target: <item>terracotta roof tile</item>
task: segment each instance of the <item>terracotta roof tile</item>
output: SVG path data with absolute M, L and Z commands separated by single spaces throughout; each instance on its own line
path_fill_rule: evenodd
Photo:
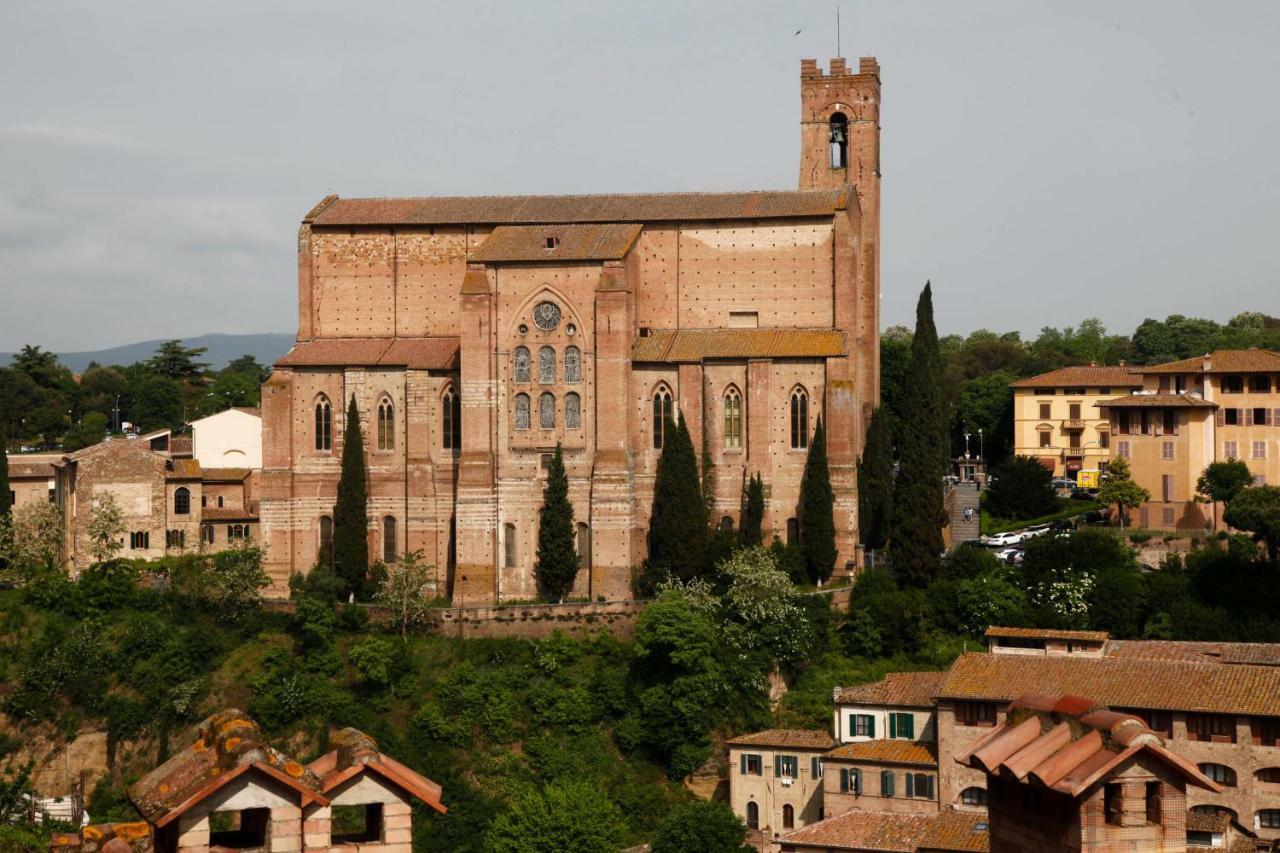
M 969 652 L 958 658 L 939 685 L 937 693 L 940 698 L 1008 701 L 1025 693 L 1069 692 L 1088 696 L 1105 705 L 1130 708 L 1211 713 L 1280 716 L 1280 667 L 1185 662 L 1125 657 L 1028 656 Z
M 172 436 L 169 442 L 168 453 L 173 456 L 190 456 L 193 451 L 193 439 L 189 436 Z
M 844 332 L 829 329 L 702 329 L 676 331 L 658 330 L 637 338 L 633 346 L 632 359 L 637 362 L 693 363 L 716 358 L 820 358 L 841 356 L 846 353 Z
M 876 763 L 931 765 L 937 765 L 937 748 L 935 743 L 927 741 L 916 741 L 896 739 L 880 739 L 845 744 L 828 752 L 825 757 L 829 758 Z
M 1186 830 L 1191 831 L 1214 832 L 1225 833 L 1230 827 L 1232 820 L 1229 814 L 1222 812 L 1214 814 L 1203 814 L 1194 810 L 1188 810 L 1186 817 Z
M 222 468 L 202 467 L 202 480 L 209 482 L 240 482 L 247 478 L 252 472 L 252 469 L 246 468 Z
M 622 259 L 631 248 L 642 229 L 642 225 L 631 223 L 605 223 L 601 224 L 561 224 L 526 226 L 501 226 L 496 228 L 468 258 L 471 263 L 519 262 L 601 261 Z M 554 248 L 547 248 L 548 239 L 555 240 Z
M 1190 394 L 1143 394 L 1134 394 L 1112 398 L 1094 403 L 1096 407 L 1125 408 L 1154 407 L 1193 408 L 1218 409 L 1218 404 Z
M 322 791 L 328 793 L 361 773 L 371 773 L 397 786 L 442 814 L 448 812 L 441 802 L 442 789 L 439 784 L 379 751 L 375 739 L 355 728 L 344 728 L 331 737 L 330 742 L 334 749 L 309 764 L 307 769 L 320 778 Z
M 401 338 L 323 338 L 296 343 L 288 353 L 275 363 L 280 366 L 394 366 L 418 369 L 451 370 L 458 367 L 459 337 L 429 337 Z
M 739 736 L 727 741 L 728 746 L 758 746 L 799 749 L 828 750 L 836 743 L 828 731 L 814 730 L 772 729 Z
M 1084 631 L 993 626 L 986 629 L 985 637 L 994 637 L 1072 640 L 1102 642 L 1108 640 L 1109 634 L 1104 631 Z
M 1280 643 L 1242 643 L 1202 641 L 1112 640 L 1107 644 L 1105 653 L 1107 657 L 1126 658 L 1141 658 L 1202 663 L 1241 664 L 1268 666 L 1280 666 Z
M 940 812 L 933 820 L 918 844 L 918 851 L 957 851 L 957 853 L 986 853 L 990 848 L 990 844 L 987 813 L 947 809 Z
M 259 517 L 257 512 L 252 508 L 224 508 L 202 508 L 200 512 L 201 521 L 208 522 L 243 521 L 256 521 Z
M 1257 348 L 1215 351 L 1205 356 L 1199 356 L 1156 365 L 1138 368 L 1141 372 L 1149 374 L 1172 373 L 1230 373 L 1273 372 L 1280 371 L 1280 353 Z
M 8 469 L 10 478 L 34 478 L 47 479 L 54 477 L 54 466 L 61 458 L 61 454 L 7 454 Z
M 1017 388 L 1042 387 L 1142 387 L 1142 377 L 1135 367 L 1127 366 L 1109 366 L 1085 365 L 1064 367 L 1056 370 L 1010 383 L 1010 387 Z
M 176 458 L 171 460 L 171 469 L 166 479 L 176 480 L 200 479 L 202 474 L 200 464 L 197 460 L 188 458 Z
M 565 223 L 751 219 L 830 216 L 850 203 L 849 187 L 825 190 L 688 193 L 392 198 L 336 198 L 313 209 L 304 220 L 316 226 Z
M 889 673 L 881 681 L 849 687 L 836 687 L 834 697 L 836 703 L 916 707 L 932 707 L 936 689 L 946 672 L 919 672 Z
M 880 851 L 937 851 L 941 853 L 986 853 L 989 849 L 989 836 L 986 813 L 947 809 L 935 814 L 901 814 L 857 811 L 847 811 L 782 836 L 778 842 L 798 849 Z

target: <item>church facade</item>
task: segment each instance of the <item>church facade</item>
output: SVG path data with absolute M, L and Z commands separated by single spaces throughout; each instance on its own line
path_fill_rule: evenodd
M 324 199 L 303 219 L 298 239 L 298 343 L 275 366 L 263 389 L 262 538 L 274 591 L 284 591 L 292 571 L 309 571 L 331 534 L 347 407 L 354 397 L 361 419 L 368 473 L 371 560 L 417 551 L 440 568 L 441 591 L 460 605 L 528 599 L 537 596 L 536 540 L 546 465 L 557 443 L 563 446 L 582 564 L 573 595 L 610 600 L 631 597 L 633 569 L 643 562 L 664 417 L 685 416 L 695 448 L 713 463 L 713 524 L 737 527 L 745 479 L 759 472 L 766 489 L 765 537 L 796 537 L 801 476 L 817 418 L 825 419 L 841 573 L 855 565 L 857 537 L 856 463 L 870 411 L 879 401 L 879 65 L 865 57 L 855 71 L 836 58 L 827 73 L 812 60 L 801 61 L 801 186 L 789 191 L 620 195 Z

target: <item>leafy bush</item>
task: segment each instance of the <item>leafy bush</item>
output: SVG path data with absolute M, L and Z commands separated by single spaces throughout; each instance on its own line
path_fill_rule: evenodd
M 1059 507 L 1052 484 L 1052 473 L 1031 456 L 1014 456 L 993 470 L 995 481 L 984 495 L 984 506 L 992 516 L 1009 519 L 1029 519 L 1054 513 Z
M 686 853 L 693 850 L 702 853 L 748 853 L 756 848 L 745 844 L 747 828 L 727 804 L 715 801 L 691 803 L 677 807 L 664 817 L 655 830 L 651 846 L 652 853 Z

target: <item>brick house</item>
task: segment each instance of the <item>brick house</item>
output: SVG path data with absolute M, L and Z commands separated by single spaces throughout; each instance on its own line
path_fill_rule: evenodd
M 739 522 L 742 480 L 759 472 L 766 485 L 765 535 L 797 536 L 797 501 L 809 439 L 820 415 L 827 425 L 840 572 L 849 571 L 856 558 L 856 463 L 869 414 L 878 401 L 879 65 L 867 57 L 854 70 L 837 58 L 826 75 L 811 59 L 801 63 L 801 188 L 793 191 L 515 197 L 324 199 L 302 220 L 298 245 L 299 322 L 296 346 L 278 362 L 263 389 L 263 534 L 275 590 L 283 590 L 292 571 L 309 571 L 331 532 L 347 405 L 354 397 L 363 420 L 369 476 L 370 558 L 383 559 L 415 549 L 443 568 L 455 603 L 484 603 L 534 597 L 537 523 L 545 467 L 557 443 L 564 448 L 583 570 L 572 594 L 612 600 L 631 597 L 631 570 L 645 559 L 653 485 L 667 418 L 684 415 L 696 448 L 706 448 L 716 467 L 714 523 L 731 528 Z
M 233 708 L 211 716 L 199 725 L 199 739 L 131 786 L 128 795 L 144 820 L 134 822 L 87 826 L 79 834 L 54 834 L 52 853 L 276 853 L 411 853 L 411 805 L 414 799 L 443 814 L 440 786 L 378 751 L 373 739 L 353 729 L 345 729 L 331 739 L 336 749 L 305 766 L 267 744 L 257 725 Z
M 835 744 L 827 732 L 808 730 L 768 730 L 738 737 L 727 742 L 730 765 L 730 804 L 735 813 L 743 817 L 754 843 L 764 845 L 763 849 L 771 849 L 772 839 L 781 833 L 819 821 L 823 818 L 823 757 Z

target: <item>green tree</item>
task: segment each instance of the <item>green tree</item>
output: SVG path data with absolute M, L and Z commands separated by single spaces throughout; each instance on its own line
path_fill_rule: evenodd
M 11 364 L 14 369 L 29 376 L 39 387 L 49 389 L 61 389 L 65 382 L 71 379 L 69 371 L 59 363 L 55 353 L 42 350 L 40 346 L 25 345 L 20 352 L 13 356 Z
M 651 853 L 688 853 L 693 850 L 702 853 L 751 853 L 755 848 L 745 844 L 747 827 L 726 803 L 713 801 L 699 801 L 678 806 L 671 810 L 656 827 L 651 843 Z
M 752 475 L 747 484 L 745 490 L 744 508 L 739 533 L 739 544 L 744 547 L 762 544 L 763 535 L 762 528 L 764 512 L 764 492 L 763 481 L 760 475 L 757 473 Z
M 135 424 L 147 429 L 178 425 L 182 419 L 181 387 L 178 382 L 168 376 L 158 375 L 137 374 L 136 381 L 131 382 L 129 414 L 129 419 Z
M 857 478 L 859 509 L 859 529 L 860 541 L 865 548 L 876 550 L 885 548 L 888 543 L 892 524 L 893 482 L 892 438 L 889 411 L 882 405 L 875 410 L 869 424 L 862 455 L 858 463 Z
M 94 562 L 104 562 L 112 559 L 124 548 L 123 539 L 125 528 L 122 511 L 113 494 L 109 492 L 104 491 L 93 496 L 94 500 L 86 530 L 89 541 L 88 551 Z
M 1010 384 L 1018 377 L 1006 371 L 995 371 L 966 380 L 960 385 L 954 414 L 953 445 L 958 450 L 965 447 L 964 437 L 966 432 L 970 435 L 970 449 L 975 455 L 979 452 L 978 429 L 983 431 L 982 450 L 989 467 L 1003 459 L 1008 454 L 1012 435 L 1012 391 Z
M 254 373 L 232 371 L 228 369 L 221 372 L 209 388 L 209 404 L 206 408 L 212 413 L 235 407 L 254 407 L 259 405 L 261 383 Z
M 260 548 L 252 547 L 228 548 L 213 555 L 209 602 L 212 611 L 220 621 L 235 622 L 254 612 L 261 606 L 262 590 L 270 585 L 270 579 L 262 567 L 263 552 Z
M 808 451 L 801 483 L 800 503 L 801 547 L 810 580 L 820 585 L 831 576 L 837 557 L 834 516 L 834 497 L 830 481 L 823 420 L 819 415 Z
M 1280 486 L 1255 486 L 1242 490 L 1227 506 L 1222 517 L 1228 524 L 1235 528 L 1253 533 L 1255 538 L 1265 544 L 1270 562 L 1275 563 L 1280 562 Z
M 996 468 L 994 472 L 995 477 L 984 498 L 986 508 L 992 516 L 1004 519 L 1031 519 L 1051 514 L 1057 511 L 1059 506 L 1052 484 L 1052 473 L 1035 459 L 1027 456 L 1014 456 Z
M 568 496 L 568 480 L 564 465 L 562 447 L 558 441 L 548 472 L 539 519 L 536 573 L 543 590 L 551 599 L 562 601 L 572 589 L 579 567 L 579 559 L 575 549 L 574 511 Z
M 200 376 L 210 364 L 195 360 L 207 352 L 206 348 L 186 348 L 180 338 L 163 342 L 158 348 L 154 356 L 146 364 L 157 374 L 174 379 L 193 379 Z
M 389 567 L 386 581 L 375 595 L 375 600 L 391 612 L 393 623 L 406 640 L 409 630 L 426 621 L 431 601 L 436 593 L 435 567 L 424 563 L 422 551 L 414 551 L 403 555 Z
M 91 411 L 86 414 L 77 425 L 67 432 L 61 448 L 63 452 L 68 453 L 85 448 L 102 441 L 107 430 L 108 420 L 107 415 L 98 411 Z
M 12 510 L 8 517 L 0 516 L 0 524 L 5 525 L 0 562 L 7 562 L 20 575 L 29 577 L 39 571 L 55 568 L 63 541 L 63 532 L 61 512 L 56 505 L 43 501 L 25 504 Z
M 484 846 L 487 853 L 614 853 L 619 849 L 625 826 L 621 813 L 598 786 L 585 781 L 565 781 L 550 784 L 540 791 L 528 791 L 515 796 L 508 809 L 494 819 L 485 835 Z
M 707 517 L 701 493 L 696 457 L 682 412 L 677 425 L 668 421 L 664 428 L 665 439 L 656 474 L 649 537 L 649 572 L 651 579 L 657 582 L 669 577 L 687 581 L 705 572 L 707 532 Z
M 269 375 L 270 368 L 264 366 L 257 361 L 256 357 L 250 354 L 245 354 L 230 361 L 222 371 L 223 374 L 234 373 L 247 375 L 256 380 L 259 384 L 265 381 Z
M 12 506 L 12 499 L 10 490 L 8 456 L 8 446 L 7 435 L 4 424 L 0 421 L 0 518 L 8 515 Z
M 1116 506 L 1119 517 L 1121 531 L 1124 530 L 1127 511 L 1140 506 L 1151 498 L 1150 492 L 1132 480 L 1128 464 L 1125 459 L 1117 457 L 1111 460 L 1107 469 L 1107 478 L 1099 490 L 1098 499 L 1105 504 Z
M 1197 493 L 1207 502 L 1228 504 L 1243 490 L 1253 484 L 1254 476 L 1245 462 L 1237 459 L 1213 462 L 1206 467 L 1197 480 Z
M 908 386 L 910 390 L 903 403 L 900 448 L 900 467 L 894 494 L 894 529 L 892 537 L 893 565 L 902 582 L 910 586 L 925 587 L 936 574 L 944 548 L 942 530 L 945 519 L 943 501 L 944 477 L 947 467 L 947 419 L 942 388 L 942 366 L 933 314 L 931 285 L 927 283 L 918 301 L 916 325 L 908 368 Z
M 341 462 L 341 471 L 333 520 L 333 563 L 336 573 L 343 579 L 347 595 L 363 595 L 369 568 L 366 464 L 360 417 L 355 397 L 353 394 L 348 406 Z

